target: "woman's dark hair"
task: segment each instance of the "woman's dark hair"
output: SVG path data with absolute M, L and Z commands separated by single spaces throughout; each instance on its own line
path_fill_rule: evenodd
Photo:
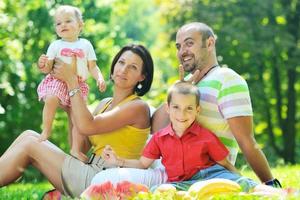
M 142 96 L 150 90 L 153 79 L 153 70 L 154 72 L 153 62 L 152 58 L 149 52 L 145 47 L 141 45 L 130 44 L 125 46 L 116 54 L 116 55 L 113 60 L 111 65 L 110 76 L 111 77 L 114 71 L 114 69 L 115 65 L 123 53 L 127 51 L 130 51 L 136 54 L 142 59 L 143 63 L 142 69 L 142 73 L 145 77 L 145 79 L 137 84 L 134 89 L 134 90 L 138 96 Z M 138 88 L 138 84 L 141 84 L 142 87 Z

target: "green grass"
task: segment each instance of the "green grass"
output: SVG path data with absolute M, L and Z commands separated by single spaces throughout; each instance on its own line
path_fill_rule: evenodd
M 7 186 L 0 189 L 0 200 L 5 199 L 14 200 L 41 199 L 42 195 L 47 191 L 53 188 L 49 183 L 45 182 L 41 183 L 25 183 L 27 184 L 18 183 Z M 274 168 L 272 170 L 273 175 L 280 180 L 284 188 L 293 188 L 300 189 L 300 165 L 296 165 L 292 166 L 282 166 Z M 214 200 L 232 199 L 238 200 L 241 199 L 267 199 L 267 198 L 248 196 L 250 195 L 243 196 L 229 195 L 225 196 L 224 195 L 213 198 Z M 257 180 L 253 172 L 246 170 L 241 172 L 243 175 Z M 154 195 L 147 195 L 147 199 L 157 200 L 160 199 L 170 199 L 167 194 L 165 198 Z M 300 199 L 300 193 L 299 196 L 288 198 L 293 200 Z
M 37 199 L 41 199 L 41 198 L 45 192 L 53 188 L 49 183 L 29 183 L 23 184 L 20 183 L 16 184 L 12 184 L 8 186 L 0 188 L 0 199 L 14 200 L 26 200 L 33 199 L 31 200 Z

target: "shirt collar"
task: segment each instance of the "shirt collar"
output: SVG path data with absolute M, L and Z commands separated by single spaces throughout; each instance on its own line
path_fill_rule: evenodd
M 188 129 L 187 128 L 183 135 L 190 133 L 195 134 L 193 135 L 198 135 L 201 131 L 201 127 L 195 120 Z M 172 128 L 171 123 L 169 123 L 168 126 L 167 126 L 159 131 L 159 135 L 158 136 L 160 137 L 168 135 L 172 136 L 176 135 Z

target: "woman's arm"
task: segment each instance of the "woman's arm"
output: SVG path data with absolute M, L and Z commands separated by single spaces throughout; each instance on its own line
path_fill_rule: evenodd
M 111 131 L 123 127 L 127 125 L 131 125 L 140 128 L 145 128 L 149 127 L 150 123 L 149 114 L 149 109 L 147 104 L 141 100 L 135 100 L 114 108 L 113 109 L 102 114 L 100 114 L 94 117 L 90 112 L 87 107 L 84 101 L 79 93 L 81 91 L 77 91 L 71 98 L 70 96 L 73 117 L 78 128 L 80 133 L 84 135 L 91 135 L 103 133 Z M 76 74 L 68 69 L 68 65 L 59 60 L 55 60 L 55 64 L 53 74 L 55 77 L 65 81 L 68 87 L 69 91 L 80 88 L 79 87 Z M 72 64 L 76 64 L 76 59 L 73 59 Z

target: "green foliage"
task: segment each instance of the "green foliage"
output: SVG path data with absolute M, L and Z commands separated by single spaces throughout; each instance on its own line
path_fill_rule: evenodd
M 26 184 L 17 184 L 6 187 L 1 188 L 0 193 L 0 195 L 1 199 L 20 200 L 33 199 L 31 200 L 37 199 L 41 199 L 41 198 L 46 191 L 51 189 L 52 188 L 50 184 L 49 186 L 49 183 L 28 183 Z

